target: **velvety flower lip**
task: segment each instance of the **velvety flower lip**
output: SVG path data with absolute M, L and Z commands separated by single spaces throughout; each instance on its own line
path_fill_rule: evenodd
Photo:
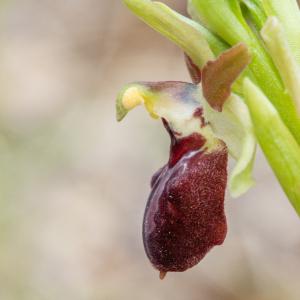
M 226 219 L 224 211 L 224 199 L 227 180 L 227 150 L 225 144 L 219 140 L 219 147 L 211 151 L 204 147 L 206 140 L 197 132 L 183 138 L 178 137 L 164 120 L 165 126 L 170 135 L 171 141 L 169 162 L 154 175 L 152 181 L 152 190 L 145 210 L 143 226 L 143 238 L 146 253 L 153 266 L 160 271 L 162 278 L 168 272 L 181 272 L 196 265 L 207 253 L 212 247 L 222 244 L 226 236 L 227 228 Z M 200 128 L 202 120 L 198 117 Z

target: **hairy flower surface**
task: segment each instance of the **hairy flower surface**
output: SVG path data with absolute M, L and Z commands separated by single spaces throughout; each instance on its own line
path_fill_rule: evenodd
M 220 141 L 215 149 L 211 151 L 203 147 L 205 143 L 204 139 L 199 133 L 194 133 L 186 137 L 182 138 L 172 131 L 165 122 L 171 138 L 170 157 L 168 164 L 158 171 L 152 178 L 152 190 L 149 198 L 144 217 L 143 232 L 144 243 L 146 252 L 151 262 L 160 272 L 165 273 L 171 271 L 184 271 L 198 263 L 213 246 L 222 244 L 225 238 L 227 230 L 226 220 L 224 212 L 224 200 L 227 177 L 227 150 L 225 144 Z M 201 126 L 201 121 L 199 115 L 199 126 Z

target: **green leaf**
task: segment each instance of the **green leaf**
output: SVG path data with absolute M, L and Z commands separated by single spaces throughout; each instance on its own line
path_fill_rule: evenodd
M 244 80 L 244 93 L 247 105 L 248 105 L 255 130 L 256 136 L 269 162 L 281 185 L 297 213 L 300 215 L 300 147 L 280 117 L 275 108 L 259 88 L 248 79 Z
M 285 35 L 284 30 L 277 17 L 269 17 L 269 18 L 262 31 L 262 36 L 272 57 L 284 83 L 287 90 L 289 94 L 293 99 L 297 108 L 298 114 L 300 118 L 300 67 L 297 62 L 290 48 Z

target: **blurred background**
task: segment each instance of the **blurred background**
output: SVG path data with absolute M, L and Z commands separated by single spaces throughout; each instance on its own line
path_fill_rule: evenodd
M 255 169 L 256 187 L 239 199 L 226 198 L 226 209 L 229 226 L 228 236 L 223 246 L 214 248 L 200 264 L 187 272 L 168 274 L 164 281 L 158 280 L 158 274 L 150 265 L 144 253 L 141 235 L 142 218 L 150 187 L 150 176 L 167 161 L 169 143 L 167 135 L 160 123 L 151 120 L 142 108 L 136 109 L 120 124 L 116 122 L 114 105 L 116 94 L 123 84 L 137 80 L 189 80 L 180 50 L 138 20 L 117 0 L 1 0 L 0 19 L 0 128 L 0 300 L 7 300 L 158 300 L 165 299 L 182 300 L 255 300 L 300 299 L 300 228 L 299 220 L 280 188 L 259 150 Z M 184 14 L 185 0 L 163 1 Z

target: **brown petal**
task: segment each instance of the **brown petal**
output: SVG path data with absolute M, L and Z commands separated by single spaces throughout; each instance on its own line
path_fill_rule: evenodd
M 225 102 L 230 95 L 231 91 L 231 86 L 241 73 L 251 61 L 251 56 L 246 45 L 241 43 L 222 53 L 217 59 L 213 61 L 209 61 L 205 66 L 202 71 L 202 80 L 203 94 L 207 101 L 214 110 L 221 111 Z

